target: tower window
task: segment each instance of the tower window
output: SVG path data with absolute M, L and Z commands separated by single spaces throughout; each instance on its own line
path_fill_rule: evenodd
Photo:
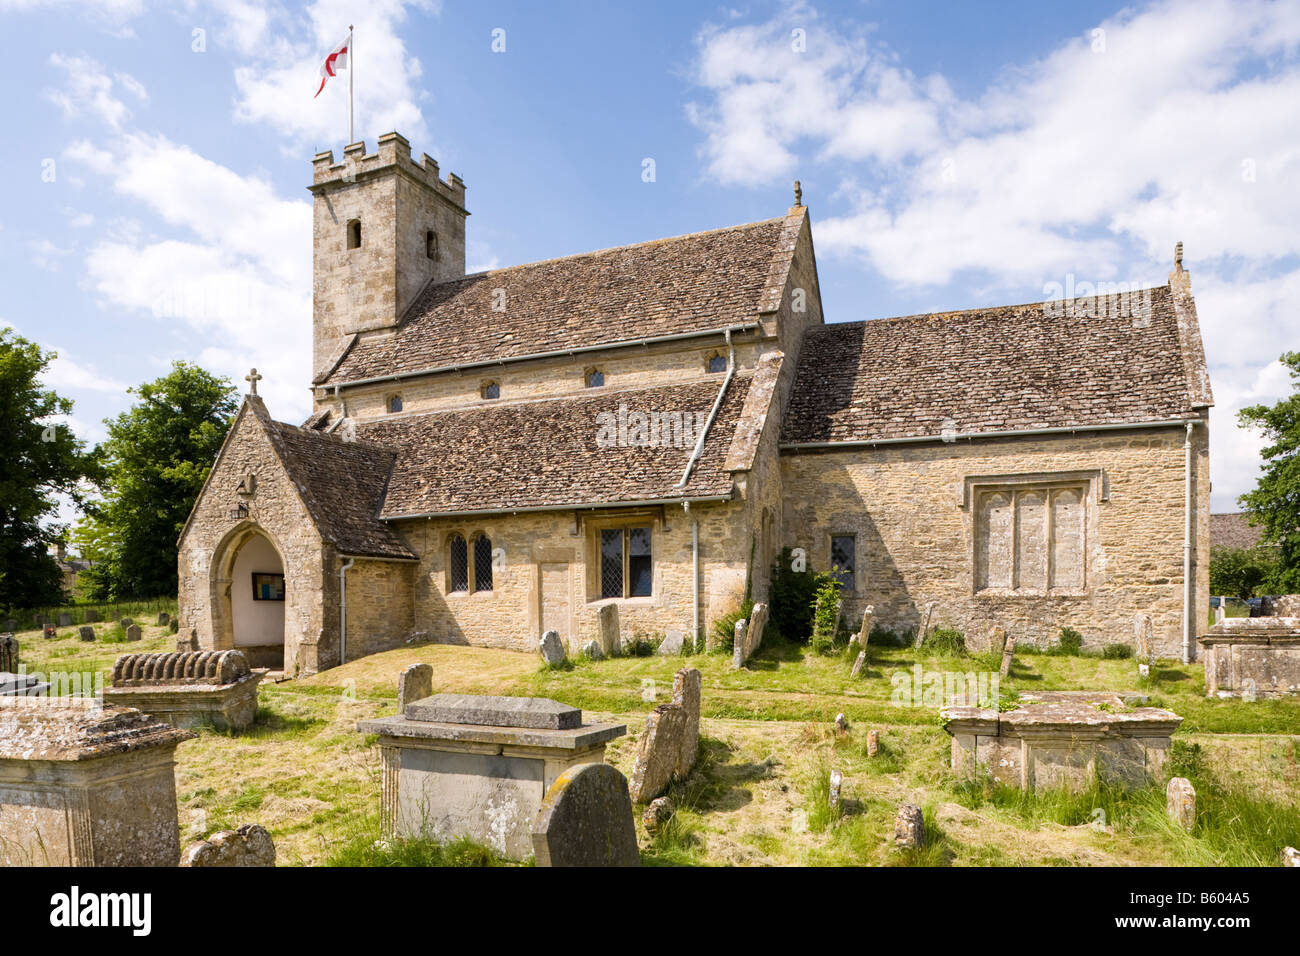
M 426 255 L 428 259 L 435 260 L 439 258 L 438 247 L 438 238 L 436 232 L 430 230 L 426 232 Z
M 498 399 L 500 396 L 500 384 L 496 381 L 487 381 L 482 384 L 480 388 L 480 394 L 483 399 Z
M 361 247 L 361 224 L 359 219 L 353 219 L 348 222 L 346 228 L 346 246 L 349 250 Z
M 720 353 L 715 352 L 707 359 L 707 371 L 710 373 L 724 372 L 727 367 L 727 358 Z
M 595 368 L 589 368 L 585 374 L 585 385 L 590 388 L 599 387 L 605 385 L 605 377 L 602 370 Z
M 391 414 L 403 411 L 403 401 L 400 395 L 392 395 L 388 401 L 388 410 Z

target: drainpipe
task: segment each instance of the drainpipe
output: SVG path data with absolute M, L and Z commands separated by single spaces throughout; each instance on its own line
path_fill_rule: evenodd
M 1194 585 L 1191 574 L 1192 565 L 1193 501 L 1192 485 L 1193 475 L 1193 432 L 1195 423 L 1191 421 L 1186 423 L 1185 440 L 1185 509 L 1184 566 L 1183 663 L 1192 662 L 1192 635 L 1193 627 L 1192 612 L 1194 604 Z
M 727 372 L 704 426 L 700 434 L 677 487 L 683 487 L 687 484 L 697 460 L 702 454 L 707 436 L 714 422 L 735 371 L 735 351 L 730 328 L 726 332 L 726 340 L 729 351 Z
M 692 582 L 693 604 L 693 649 L 698 650 L 700 638 L 700 599 L 699 576 L 699 530 L 698 521 L 692 519 L 692 567 L 693 571 Z M 684 511 L 689 517 L 690 503 L 687 499 L 683 504 Z
M 349 557 L 340 567 L 339 574 L 340 598 L 340 665 L 346 663 L 346 634 L 347 612 L 346 585 L 346 573 L 354 565 L 354 558 Z

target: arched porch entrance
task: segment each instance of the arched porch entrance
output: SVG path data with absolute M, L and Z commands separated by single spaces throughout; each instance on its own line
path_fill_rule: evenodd
M 258 526 L 250 523 L 235 529 L 218 549 L 212 564 L 213 582 L 214 634 L 216 647 L 223 649 L 233 648 L 243 652 L 252 666 L 280 670 L 285 668 L 285 609 L 288 596 L 284 563 L 281 552 L 269 535 Z

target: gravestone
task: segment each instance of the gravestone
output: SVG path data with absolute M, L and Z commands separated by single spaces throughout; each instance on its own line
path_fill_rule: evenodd
M 924 816 L 920 807 L 914 804 L 903 804 L 897 813 L 895 839 L 897 844 L 906 848 L 920 848 L 924 846 L 926 839 Z
M 88 625 L 84 625 L 78 628 L 79 639 L 84 642 L 91 642 L 95 640 L 95 632 L 93 627 Z
M 736 621 L 733 632 L 733 666 L 739 668 L 746 657 L 744 652 L 747 645 L 747 637 L 749 621 L 743 618 Z
M 832 770 L 830 774 L 829 783 L 829 805 L 833 811 L 838 810 L 840 805 L 843 776 L 841 771 L 837 770 Z
M 211 724 L 221 730 L 246 728 L 254 722 L 257 710 L 258 688 L 263 672 L 252 672 L 243 653 L 237 650 L 220 651 L 124 654 L 118 657 L 113 667 L 112 686 L 103 689 L 104 702 L 139 709 L 182 728 Z
M 1000 655 L 1004 653 L 1007 637 L 1007 633 L 1006 628 L 1000 625 L 995 625 L 991 628 L 990 635 L 990 651 L 996 655 Z
M 915 641 L 915 647 L 921 647 L 924 642 L 925 638 L 928 634 L 936 602 L 928 602 L 923 613 L 922 622 Z
M 656 653 L 663 656 L 681 656 L 685 643 L 685 633 L 679 630 L 671 630 L 666 633 L 665 639 L 660 643 Z
M 182 854 L 179 865 L 183 867 L 274 867 L 276 858 L 274 843 L 268 831 L 258 824 L 242 824 L 235 830 L 225 830 L 214 834 L 205 840 L 192 844 Z
M 133 619 L 129 617 L 124 617 L 119 621 L 119 625 L 124 631 L 128 628 L 131 627 L 134 623 Z
M 1151 617 L 1144 613 L 1138 613 L 1135 618 L 1135 655 L 1139 663 L 1152 664 L 1154 651 L 1153 640 L 1153 623 Z
M 468 695 L 437 695 L 407 703 L 403 715 L 358 722 L 357 732 L 378 735 L 382 769 L 382 827 L 387 836 L 451 839 L 467 836 L 512 859 L 522 859 L 533 853 L 533 827 L 549 790 L 565 771 L 578 764 L 602 763 L 607 742 L 627 732 L 624 725 L 582 723 L 582 711 L 544 698 L 515 698 Z
M 1005 640 L 1000 669 L 999 673 L 1003 677 L 1008 676 L 1012 665 L 1015 646 L 1015 639 L 1013 635 L 1008 635 Z
M 47 623 L 43 628 L 43 639 L 54 639 L 58 637 L 55 627 Z
M 618 605 L 610 603 L 602 606 L 598 613 L 598 622 L 599 626 L 598 639 L 601 651 L 605 657 L 617 656 L 621 652 L 619 630 L 619 620 Z
M 1190 781 L 1185 778 L 1174 777 L 1169 780 L 1166 790 L 1167 804 L 1167 812 L 1171 820 L 1190 833 L 1195 827 L 1196 813 L 1196 792 Z
M 7 632 L 16 632 L 18 629 L 18 620 L 10 618 L 6 621 L 4 629 Z
M 58 627 L 68 627 L 73 625 L 73 616 L 69 613 L 64 612 L 58 615 Z
M 675 811 L 675 806 L 671 798 L 663 796 L 653 800 L 647 805 L 642 817 L 642 822 L 648 834 L 655 836 L 671 819 Z
M 175 867 L 180 847 L 175 784 L 175 750 L 178 744 L 194 736 L 136 710 L 97 706 L 82 698 L 43 699 L 38 706 L 22 697 L 0 698 L 0 834 L 0 866 L 126 866 Z
M 839 713 L 835 718 L 834 723 L 835 731 L 837 735 L 843 735 L 848 733 L 849 729 L 849 722 L 843 713 Z
M 694 767 L 697 756 L 701 703 L 702 681 L 699 670 L 692 668 L 684 668 L 674 674 L 673 695 L 673 703 L 683 708 L 686 716 L 685 736 L 677 769 L 679 778 L 684 779 Z
M 140 626 L 133 624 L 126 628 L 125 638 L 127 642 L 136 642 L 141 640 L 142 634 Z
M 615 768 L 605 763 L 587 763 L 567 768 L 548 789 L 532 827 L 532 841 L 537 867 L 640 866 L 632 806 L 626 778 Z
M 0 697 L 49 697 L 50 685 L 40 680 L 38 674 L 19 674 L 0 671 Z
M 582 650 L 583 655 L 589 659 L 595 661 L 603 660 L 605 656 L 601 649 L 600 645 L 596 640 L 592 640 L 585 645 Z
M 47 615 L 43 614 L 37 614 L 34 619 L 34 623 L 37 629 L 44 629 L 49 622 Z
M 741 668 L 760 646 L 769 615 L 768 604 L 760 602 L 754 605 L 749 618 L 744 621 L 744 629 L 742 634 L 741 621 L 737 623 L 735 643 L 733 647 L 733 667 Z
M 855 680 L 862 672 L 866 663 L 866 650 L 859 652 L 851 669 L 850 678 Z
M 0 673 L 16 673 L 18 669 L 19 644 L 15 636 L 11 633 L 0 634 Z
M 646 802 L 660 795 L 672 781 L 681 757 L 686 735 L 687 718 L 684 708 L 677 703 L 659 705 L 648 715 L 643 733 L 640 739 L 630 781 L 631 800 L 638 803 Z
M 99 611 L 94 608 L 88 608 L 85 612 L 85 623 L 89 624 L 98 623 L 101 619 Z
M 872 729 L 867 733 L 867 742 L 866 751 L 868 757 L 874 757 L 878 754 L 879 740 L 879 734 L 878 730 Z
M 157 625 L 167 627 L 170 622 L 170 615 L 166 612 L 159 612 L 157 619 Z
M 432 666 L 427 663 L 416 663 L 406 667 L 399 676 L 398 693 L 398 715 L 404 714 L 408 704 L 432 696 L 433 692 L 432 682 L 433 674 Z
M 557 631 L 551 630 L 544 633 L 539 643 L 540 652 L 546 663 L 552 667 L 564 665 L 567 660 L 567 656 L 563 644 Z

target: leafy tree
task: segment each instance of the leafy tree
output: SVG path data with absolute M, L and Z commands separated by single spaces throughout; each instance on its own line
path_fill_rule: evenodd
M 1278 593 L 1270 589 L 1279 571 L 1275 548 L 1264 546 L 1250 549 L 1224 547 L 1212 548 L 1210 563 L 1210 589 L 1212 594 L 1239 598 L 1243 600 L 1267 593 Z
M 236 391 L 230 382 L 188 362 L 176 361 L 167 375 L 129 390 L 137 399 L 130 409 L 106 423 L 109 437 L 98 449 L 104 464 L 103 501 L 87 506 L 87 519 L 78 526 L 74 536 L 100 558 L 86 578 L 91 597 L 117 599 L 175 594 L 178 585 L 176 542 L 224 439 L 236 408 Z
M 1247 407 L 1240 412 L 1239 420 L 1242 426 L 1261 430 L 1269 444 L 1261 451 L 1266 463 L 1255 490 L 1241 496 L 1238 501 L 1249 512 L 1252 524 L 1261 525 L 1263 541 L 1277 545 L 1278 561 L 1267 586 L 1276 593 L 1300 593 L 1300 352 L 1287 352 L 1280 359 L 1289 369 L 1296 387 L 1291 395 L 1271 406 L 1259 405 Z
M 70 414 L 74 403 L 41 386 L 39 378 L 56 355 L 17 335 L 12 328 L 0 327 L 0 607 L 25 608 L 58 603 L 61 597 L 61 573 L 48 548 L 59 540 L 64 529 L 48 520 L 57 512 L 60 493 L 80 504 L 86 491 L 82 480 L 96 472 L 93 460 L 66 426 L 50 421 L 52 417 Z

